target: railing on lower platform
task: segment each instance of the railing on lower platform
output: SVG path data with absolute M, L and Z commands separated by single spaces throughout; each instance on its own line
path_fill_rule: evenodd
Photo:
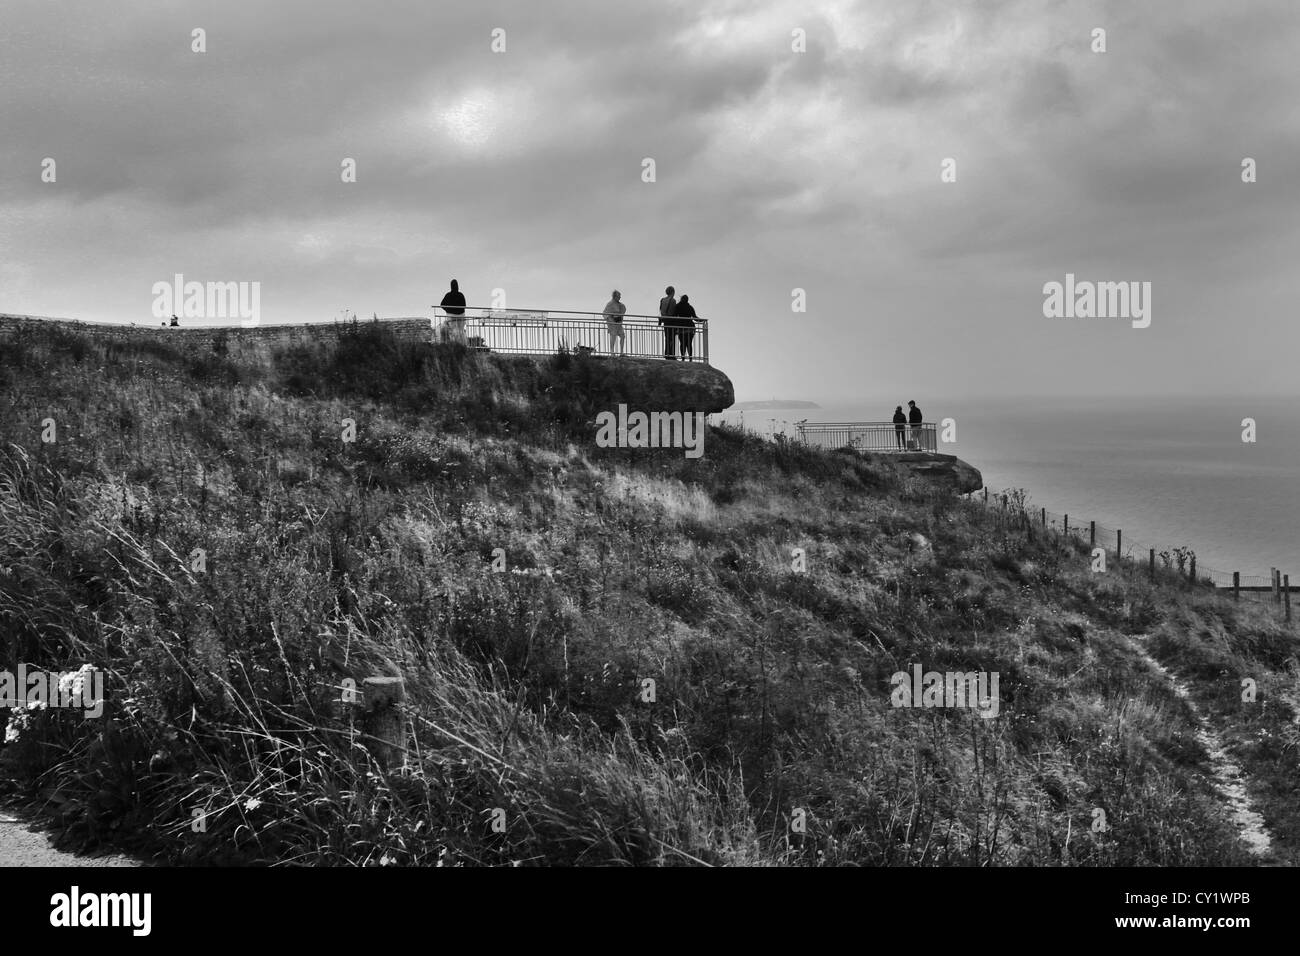
M 864 422 L 842 423 L 808 422 L 796 422 L 797 438 L 803 443 L 819 447 L 835 449 L 846 447 L 861 451 L 884 452 L 935 452 L 937 448 L 936 424 L 932 423 L 908 424 L 896 424 L 892 422 Z
M 558 310 L 484 309 L 467 307 L 463 316 L 437 315 L 434 320 L 440 340 L 460 341 L 473 348 L 497 352 L 527 354 L 552 354 L 563 349 L 599 355 L 616 355 L 644 358 L 670 358 L 709 364 L 708 320 L 665 317 L 662 324 L 659 316 L 624 314 L 620 323 L 610 323 L 602 313 Z M 678 325 L 690 321 L 690 326 Z

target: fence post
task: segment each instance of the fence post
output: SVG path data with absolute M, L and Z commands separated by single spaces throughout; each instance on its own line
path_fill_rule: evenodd
M 1191 557 L 1189 571 L 1189 582 L 1194 585 L 1196 582 L 1196 558 L 1194 554 Z
M 1041 523 L 1044 530 L 1046 529 L 1046 511 L 1044 506 L 1041 510 Z
M 1292 621 L 1291 614 L 1291 605 L 1289 587 L 1289 575 L 1283 575 L 1283 590 L 1285 606 L 1285 619 L 1288 623 Z
M 1069 518 L 1068 514 L 1063 515 L 1064 534 L 1068 537 L 1069 531 Z
M 1122 569 L 1123 565 L 1122 538 L 1122 529 L 1117 529 L 1116 533 L 1117 537 L 1116 554 L 1117 561 Z
M 988 498 L 988 489 L 986 485 L 984 488 L 984 503 L 987 504 Z
M 1234 601 L 1239 601 L 1240 587 L 1240 571 L 1233 571 L 1233 597 Z
M 362 679 L 362 730 L 373 740 L 367 741 L 366 746 L 383 768 L 388 769 L 404 765 L 406 736 L 402 705 L 405 697 L 403 680 L 399 677 L 376 675 Z
M 1155 549 L 1151 548 L 1149 551 L 1149 573 L 1151 581 L 1154 582 L 1155 578 Z

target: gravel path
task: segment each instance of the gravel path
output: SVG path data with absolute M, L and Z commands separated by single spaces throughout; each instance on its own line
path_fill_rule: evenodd
M 12 815 L 0 810 L 0 867 L 129 867 L 140 866 L 138 862 L 119 856 L 79 856 L 52 848 L 45 833 L 34 831 Z
M 1214 784 L 1227 806 L 1231 818 L 1249 852 L 1256 857 L 1269 857 L 1273 840 L 1261 815 L 1257 812 L 1244 784 L 1246 774 L 1230 755 L 1220 736 L 1199 711 L 1186 685 L 1152 656 L 1138 642 L 1137 646 L 1152 668 L 1169 682 L 1176 695 L 1188 705 L 1197 722 L 1196 737 L 1208 755 Z

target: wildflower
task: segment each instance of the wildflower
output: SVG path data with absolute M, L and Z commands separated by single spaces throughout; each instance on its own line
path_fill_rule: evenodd
M 21 735 L 31 724 L 31 712 L 45 708 L 44 701 L 36 701 L 27 706 L 21 705 L 12 708 L 10 719 L 6 727 L 5 736 L 5 743 L 15 743 L 20 739 Z
M 249 811 L 255 810 L 262 805 L 262 801 L 257 798 L 249 798 L 245 803 L 245 809 Z

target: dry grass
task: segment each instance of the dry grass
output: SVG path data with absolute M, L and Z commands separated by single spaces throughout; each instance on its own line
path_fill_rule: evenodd
M 1280 787 L 1294 751 L 1281 695 L 1294 661 L 1275 624 L 1207 596 L 1119 576 L 1097 581 L 1083 554 L 851 455 L 813 452 L 711 429 L 704 459 L 594 448 L 592 410 L 619 397 L 580 359 L 559 357 L 532 370 L 446 347 L 402 345 L 364 328 L 337 349 L 196 356 L 105 347 L 61 334 L 29 335 L 0 351 L 0 622 L 5 660 L 67 671 L 89 661 L 109 674 L 105 719 L 44 711 L 1 753 L 15 796 L 43 809 L 71 844 L 109 843 L 183 862 L 446 865 L 581 864 L 1173 865 L 1243 863 L 1243 853 L 1206 778 L 1187 713 L 1132 649 L 1130 634 L 1153 629 L 1153 651 L 1211 697 L 1220 674 L 1257 673 L 1272 707 L 1263 725 L 1222 698 L 1221 718 L 1276 735 L 1243 758 Z M 893 709 L 889 676 L 915 662 L 929 670 L 998 671 L 1002 713 L 991 721 L 957 709 Z M 384 766 L 342 688 L 372 673 L 403 676 L 404 765 Z M 1291 840 L 1281 799 L 1268 804 L 1274 831 Z M 39 422 L 55 417 L 60 441 L 42 445 Z M 357 442 L 340 441 L 341 419 L 358 422 Z M 807 574 L 791 571 L 791 549 L 806 551 Z M 206 552 L 206 570 L 191 569 L 194 548 Z M 1111 829 L 1090 832 L 1099 807 Z M 490 570 L 499 548 L 509 570 Z

